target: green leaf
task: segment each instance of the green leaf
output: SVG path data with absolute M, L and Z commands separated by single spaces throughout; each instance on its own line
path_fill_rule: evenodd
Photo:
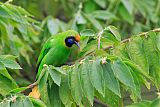
M 47 66 L 43 66 L 43 67 L 42 71 L 41 71 L 39 76 L 35 78 L 37 79 L 37 82 L 40 82 L 41 79 L 45 73 L 45 70 L 47 70 Z
M 60 86 L 61 80 L 61 74 L 58 72 L 56 72 L 58 71 L 50 67 L 48 67 L 48 71 L 51 77 L 55 84 L 58 84 L 56 85 Z
M 94 89 L 91 83 L 90 78 L 90 69 L 88 68 L 92 67 L 90 63 L 88 61 L 84 61 L 86 62 L 80 66 L 80 72 L 79 70 L 80 74 L 80 75 L 82 86 L 82 88 L 86 98 L 87 98 L 92 106 L 93 106 L 94 94 Z
M 8 4 L 4 4 L 6 5 L 1 5 L 1 7 L 7 11 L 10 15 L 12 17 L 9 17 L 13 19 L 12 20 L 16 21 L 16 22 L 24 24 L 28 24 L 26 20 L 24 19 L 27 19 L 23 16 L 22 15 L 16 8 L 13 7 L 15 6 Z
M 23 107 L 23 102 L 21 98 L 19 97 L 15 99 L 15 102 L 11 102 L 11 105 L 10 103 L 11 107 Z
M 49 86 L 51 86 L 49 83 L 50 80 L 49 79 L 48 82 L 44 84 L 43 89 L 39 90 L 40 94 L 41 101 L 44 101 L 42 102 L 49 106 L 50 104 L 49 95 L 48 90 Z M 50 79 L 50 77 L 48 78 Z M 53 83 L 53 82 L 52 81 L 52 83 Z
M 10 44 L 9 38 L 8 35 L 9 37 L 9 32 L 7 22 L 9 21 L 5 22 L 5 20 L 1 19 L 0 22 L 1 27 L 0 25 L 0 27 L 1 31 L 4 31 L 2 32 L 1 33 L 2 37 L 1 35 L 2 43 L 2 45 L 6 45 L 9 46 Z
M 62 105 L 62 103 L 60 99 L 59 92 L 59 86 L 53 83 L 52 84 L 52 85 L 47 87 L 49 97 L 50 105 L 52 107 L 52 106 L 57 107 L 61 107 Z
M 16 60 L 14 59 L 18 58 L 18 56 L 8 55 L 0 55 L 0 58 L 10 59 L 11 60 Z
M 152 81 L 154 80 L 149 76 L 150 75 L 145 72 L 143 72 L 143 71 L 139 66 L 132 62 L 128 60 L 126 61 L 127 60 L 122 61 L 135 72 L 136 72 L 137 77 L 138 75 L 139 82 L 140 82 L 146 85 L 147 88 L 150 89 L 150 84 L 146 79 L 146 78 Z
M 32 103 L 28 97 L 26 97 L 23 101 L 23 107 L 34 107 Z
M 144 101 L 146 100 L 139 102 L 140 103 L 135 103 L 131 105 L 125 107 L 149 107 L 147 106 L 151 104 L 151 102 L 149 101 Z M 153 107 L 153 106 L 152 105 L 152 107 Z
M 21 88 L 16 88 L 8 92 L 11 93 L 19 93 L 29 88 L 30 87 L 19 87 Z
M 101 45 L 103 49 L 104 47 L 104 49 L 108 46 L 110 46 L 116 43 L 118 43 L 116 38 L 113 36 L 115 35 L 113 35 L 107 31 L 105 31 L 104 33 L 103 31 L 102 38 L 104 39 L 101 39 Z
M 133 5 L 129 0 L 121 0 L 121 1 L 129 13 L 130 14 L 134 13 L 133 12 L 133 8 L 134 10 Z
M 158 33 L 157 36 L 157 41 L 156 42 L 158 50 L 160 51 L 160 33 Z
M 85 13 L 89 13 L 95 11 L 97 7 L 97 4 L 95 2 L 91 1 L 87 1 L 83 4 L 84 6 L 83 5 L 83 10 Z
M 77 13 L 76 17 L 75 21 L 76 19 L 77 24 L 86 24 L 86 20 L 80 12 L 78 13 Z
M 5 58 L 0 58 L 0 62 L 4 64 L 5 67 L 13 69 L 22 69 L 16 61 Z
M 8 69 L 3 68 L 5 69 L 0 69 L 0 74 L 6 77 L 11 80 L 16 84 L 16 82 L 14 82 L 14 80 L 10 75 L 7 70 Z
M 91 15 L 92 16 L 95 18 L 99 19 L 104 20 L 117 19 L 117 17 L 113 14 L 108 11 L 104 10 L 99 10 L 92 12 Z
M 142 79 L 138 77 L 139 75 L 129 67 L 128 67 L 130 70 L 134 80 L 134 82 L 136 85 L 135 86 L 135 90 L 132 91 L 131 98 L 134 102 L 137 102 L 138 101 L 137 96 L 140 100 L 141 98 L 141 92 L 140 79 Z
M 33 15 L 32 15 L 24 9 L 21 7 L 13 5 L 10 4 L 11 7 L 12 5 L 12 8 L 16 8 L 17 12 L 18 11 L 23 15 L 28 16 L 32 16 L 33 18 Z M 32 20 L 33 22 L 33 19 Z M 35 20 L 34 19 L 34 21 L 35 21 Z
M 14 89 L 15 88 L 17 88 L 17 83 L 16 85 L 15 81 L 11 80 L 13 79 L 8 78 L 2 74 L 0 73 L 0 94 L 4 96 L 8 94 L 8 92 Z M 2 70 L 4 71 L 0 70 L 0 72 L 6 72 L 8 71 Z
M 94 0 L 100 7 L 105 8 L 106 8 L 106 0 Z
M 154 13 L 154 8 L 155 4 L 154 6 L 154 1 L 140 0 L 131 0 L 132 3 L 139 12 L 145 17 L 148 15 L 152 14 L 153 11 Z M 149 6 L 148 7 L 148 5 L 149 5 Z
M 93 41 L 89 42 L 85 48 L 82 48 L 84 49 L 80 52 L 78 57 L 82 57 L 86 56 L 86 55 L 91 53 L 95 51 L 97 47 L 97 43 L 94 39 Z
M 66 74 L 61 67 L 55 67 L 51 65 L 49 65 L 50 68 L 63 75 L 67 75 Z
M 105 93 L 104 97 L 98 94 L 96 94 L 96 98 L 98 98 L 98 100 L 102 102 L 106 105 L 110 107 L 119 107 L 119 103 L 120 99 L 116 94 L 111 91 L 106 87 L 105 88 Z
M 115 37 L 118 41 L 121 41 L 121 36 L 118 31 L 116 27 L 109 25 L 111 26 L 109 26 L 103 30 L 107 30 L 111 32 Z
M 119 60 L 114 61 L 112 65 L 111 63 L 111 67 L 113 71 L 116 78 L 125 85 L 129 87 L 134 90 L 135 90 L 135 85 L 132 74 L 131 73 L 129 69 L 122 61 L 118 59 Z
M 59 29 L 58 23 L 55 21 L 56 20 L 51 17 L 49 17 L 47 23 L 48 29 L 51 35 L 53 35 L 57 33 L 58 33 Z
M 17 25 L 17 29 L 21 32 L 22 36 L 24 39 L 24 40 L 29 41 L 29 36 L 27 36 L 28 34 L 28 29 L 26 29 L 27 27 L 27 25 L 22 24 L 18 24 L 20 25 Z
M 88 46 L 88 42 L 90 37 L 82 36 L 81 35 L 80 47 L 82 51 L 86 46 Z
M 67 24 L 57 19 L 56 18 L 57 24 L 58 22 L 59 27 L 61 30 L 62 31 L 66 31 L 67 29 Z
M 9 18 L 11 17 L 9 13 L 3 8 L 2 3 L 0 6 L 0 17 Z
M 72 29 L 77 31 L 78 29 L 78 27 L 76 23 L 76 18 L 75 18 L 70 21 L 68 26 Z
M 86 30 L 82 30 L 80 33 L 81 36 L 95 36 L 95 32 L 93 30 L 89 29 L 84 29 Z
M 103 29 L 100 23 L 93 17 L 87 14 L 83 14 L 86 19 L 98 30 L 102 30 Z
M 129 57 L 126 47 L 127 44 L 123 43 L 119 43 L 114 47 L 113 52 L 113 54 L 122 58 L 126 58 L 129 59 Z
M 33 97 L 28 98 L 31 100 L 34 106 L 35 107 L 47 107 L 41 100 L 33 98 Z
M 120 4 L 118 11 L 119 9 L 119 13 L 122 18 L 123 19 L 129 23 L 129 24 L 133 25 L 134 21 L 134 17 L 127 11 L 125 7 L 121 4 L 121 6 Z
M 150 107 L 160 107 L 160 98 L 159 97 L 154 100 L 152 102 L 149 106 Z
M 145 54 L 143 44 L 143 39 L 142 41 L 141 37 L 137 36 L 133 38 L 132 39 L 129 43 L 128 42 L 127 49 L 128 53 L 131 60 L 135 62 L 136 64 L 140 66 L 141 69 L 142 67 L 142 70 L 148 74 L 149 74 L 149 67 L 148 60 Z
M 2 103 L 3 104 L 1 101 L 0 106 L 1 107 L 3 107 Z
M 112 68 L 111 70 L 111 65 L 108 61 L 106 64 L 102 64 L 103 71 L 103 75 L 105 82 L 105 87 L 106 87 L 114 93 L 120 97 L 121 97 L 120 88 L 119 83 L 115 77 Z
M 6 101 L 8 100 L 4 101 L 2 104 L 2 107 L 10 107 L 10 101 Z
M 143 38 L 145 39 L 144 42 L 144 49 L 146 56 L 147 57 L 150 68 L 150 75 L 152 76 L 157 87 L 157 88 L 160 87 L 160 83 L 159 85 L 160 79 L 160 72 L 159 63 L 160 65 L 159 58 L 159 52 L 157 48 L 156 39 L 157 41 L 156 37 L 156 33 L 155 33 L 151 31 L 148 33 L 148 35 L 147 39 Z
M 0 69 L 4 69 L 5 68 L 4 64 L 0 62 Z
M 71 107 L 72 103 L 73 103 L 71 99 L 71 93 L 68 80 L 70 78 L 64 77 L 63 81 L 62 79 L 61 87 L 59 89 L 59 95 L 62 102 L 66 107 Z
M 74 100 L 77 104 L 77 105 L 81 105 L 82 95 L 82 88 L 81 84 L 79 71 L 77 67 L 76 66 L 73 70 L 72 72 L 71 70 L 71 93 Z
M 104 83 L 103 79 L 102 75 L 103 77 L 103 70 L 101 66 L 100 65 L 100 61 L 98 60 L 94 62 L 93 62 L 90 73 L 91 82 L 92 84 L 95 88 L 100 94 L 104 95 L 103 83 Z
M 44 72 L 43 76 L 41 77 L 38 84 L 38 88 L 41 94 L 41 90 L 43 92 L 45 86 L 48 79 L 48 76 L 49 72 L 45 71 L 49 69 L 48 68 L 44 68 L 43 71 L 44 69 L 43 73 Z M 48 67 L 48 66 L 47 65 L 47 67 Z

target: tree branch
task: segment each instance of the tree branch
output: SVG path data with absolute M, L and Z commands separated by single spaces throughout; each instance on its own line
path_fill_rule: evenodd
M 36 82 L 35 82 L 33 83 L 28 86 L 29 88 L 33 88 L 35 86 L 39 84 Z
M 107 46 L 103 48 L 103 50 L 107 50 L 115 47 L 112 45 L 111 46 Z M 137 35 L 139 36 L 145 36 L 150 32 L 143 32 L 139 34 Z M 125 43 L 130 41 L 130 38 L 129 38 L 122 40 L 121 43 Z M 156 32 L 160 32 L 160 28 L 158 28 L 156 29 L 150 31 Z
M 94 102 L 94 103 L 102 106 L 103 107 L 110 107 L 108 106 L 102 102 L 101 102 L 97 99 L 95 97 Z

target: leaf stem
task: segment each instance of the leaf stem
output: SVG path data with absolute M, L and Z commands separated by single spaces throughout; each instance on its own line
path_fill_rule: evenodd
M 97 40 L 98 38 L 98 49 L 100 49 L 100 44 L 101 40 L 100 42 L 101 36 L 103 34 L 103 30 L 102 30 L 98 33 L 97 38 L 98 36 Z

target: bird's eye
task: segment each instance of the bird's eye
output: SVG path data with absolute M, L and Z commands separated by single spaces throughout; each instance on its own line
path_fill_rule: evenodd
M 70 38 L 66 38 L 65 41 L 66 46 L 71 47 L 75 42 L 74 38 L 72 37 L 68 37 Z

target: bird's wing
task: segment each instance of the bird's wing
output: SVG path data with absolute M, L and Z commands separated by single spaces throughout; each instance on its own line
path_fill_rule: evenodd
M 40 66 L 41 62 L 46 54 L 48 53 L 52 46 L 51 45 L 50 41 L 46 42 L 48 43 L 45 43 L 42 49 L 38 58 L 37 64 L 36 68 L 37 66 L 36 71 L 37 72 L 38 72 L 39 64 Z

